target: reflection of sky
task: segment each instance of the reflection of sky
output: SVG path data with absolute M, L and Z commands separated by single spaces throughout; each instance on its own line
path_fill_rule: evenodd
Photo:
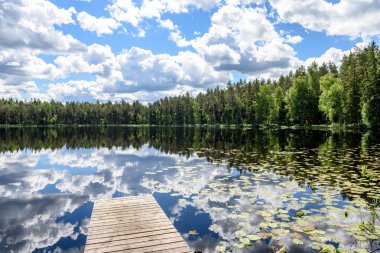
M 223 241 L 234 247 L 234 252 L 268 252 L 267 244 L 277 249 L 284 245 L 294 252 L 311 251 L 312 243 L 310 236 L 299 230 L 304 226 L 309 226 L 318 231 L 332 229 L 324 235 L 312 235 L 326 238 L 326 240 L 340 238 L 335 244 L 347 249 L 353 243 L 353 239 L 347 235 L 347 229 L 369 215 L 364 210 L 354 209 L 351 204 L 343 200 L 336 189 L 322 190 L 315 192 L 306 187 L 301 187 L 294 181 L 290 181 L 287 177 L 264 171 L 253 173 L 247 172 L 242 174 L 236 169 L 209 163 L 204 159 L 194 155 L 189 158 L 166 154 L 145 145 L 137 150 L 133 148 L 124 149 L 118 148 L 42 150 L 38 152 L 24 151 L 0 154 L 0 252 L 39 252 L 57 250 L 71 252 L 79 252 L 83 250 L 87 225 L 91 215 L 92 199 L 153 193 L 162 208 L 192 247 L 207 252 L 214 252 L 216 246 L 220 246 Z M 276 236 L 264 240 L 254 241 L 254 247 L 242 245 L 240 231 L 249 234 L 263 234 L 260 226 Z M 294 217 L 300 210 L 305 211 L 310 219 Z M 279 218 L 279 210 L 290 216 L 288 222 Z M 295 236 L 303 241 L 303 245 L 295 244 L 292 240 Z M 350 210 L 350 215 L 345 219 L 345 209 Z M 363 242 L 356 247 L 365 247 L 367 242 Z M 317 208 L 329 214 L 315 212 Z M 209 230 L 210 225 L 214 226 L 213 232 Z M 283 230 L 290 234 L 280 235 Z M 340 222 L 343 226 L 333 225 Z

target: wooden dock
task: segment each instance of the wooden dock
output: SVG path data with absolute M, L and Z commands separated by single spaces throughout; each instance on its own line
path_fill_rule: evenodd
M 85 252 L 145 252 L 192 252 L 184 240 L 178 232 L 155 200 L 153 196 L 140 196 L 138 197 L 126 197 L 95 201 L 87 237 Z

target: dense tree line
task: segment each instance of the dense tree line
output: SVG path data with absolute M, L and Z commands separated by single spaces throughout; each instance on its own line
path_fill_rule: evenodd
M 290 125 L 297 124 L 302 125 L 331 123 L 365 125 L 377 129 L 380 125 L 380 49 L 374 42 L 363 49 L 355 48 L 349 55 L 345 56 L 339 69 L 332 62 L 318 66 L 315 62 L 307 68 L 302 67 L 275 81 L 271 80 L 264 80 L 240 81 L 233 84 L 230 81 L 225 89 L 215 88 L 191 98 L 190 94 L 164 98 L 156 102 L 144 105 L 137 101 L 131 104 L 123 101 L 119 103 L 99 103 L 77 102 L 62 103 L 53 101 L 49 102 L 43 102 L 36 100 L 28 102 L 1 99 L 0 104 L 0 124 L 44 125 L 59 124 L 140 124 L 167 125 L 202 124 L 265 124 Z

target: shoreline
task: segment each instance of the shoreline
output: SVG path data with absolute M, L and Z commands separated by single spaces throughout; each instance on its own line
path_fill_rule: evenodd
M 245 129 L 268 130 L 319 130 L 324 131 L 328 130 L 337 131 L 344 131 L 342 132 L 352 131 L 365 132 L 369 130 L 365 126 L 361 125 L 342 125 L 334 124 L 328 125 L 324 124 L 318 125 L 261 125 L 239 124 L 190 124 L 184 125 L 168 125 L 134 124 L 61 124 L 39 125 L 21 125 L 23 124 L 1 125 L 0 123 L 0 128 L 52 128 L 71 127 L 75 127 L 79 128 L 84 127 L 151 127 L 174 128 L 209 128 L 232 129 Z

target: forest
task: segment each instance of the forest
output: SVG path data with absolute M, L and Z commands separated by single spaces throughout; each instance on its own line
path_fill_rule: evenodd
M 281 76 L 276 80 L 241 80 L 235 83 L 229 82 L 226 88 L 220 88 L 210 89 L 193 97 L 188 94 L 172 97 L 166 97 L 153 103 L 143 104 L 138 101 L 127 103 L 123 101 L 116 103 L 108 103 L 71 102 L 63 103 L 54 101 L 44 102 L 38 100 L 26 101 L 7 99 L 0 99 L 0 125 L 109 125 L 131 124 L 170 125 L 216 124 L 235 125 L 309 125 L 336 124 L 348 126 L 363 126 L 373 129 L 379 129 L 380 123 L 380 47 L 373 42 L 364 48 L 356 48 L 344 57 L 339 68 L 331 62 L 320 65 L 314 63 L 306 68 L 302 66 L 295 71 L 285 76 Z

